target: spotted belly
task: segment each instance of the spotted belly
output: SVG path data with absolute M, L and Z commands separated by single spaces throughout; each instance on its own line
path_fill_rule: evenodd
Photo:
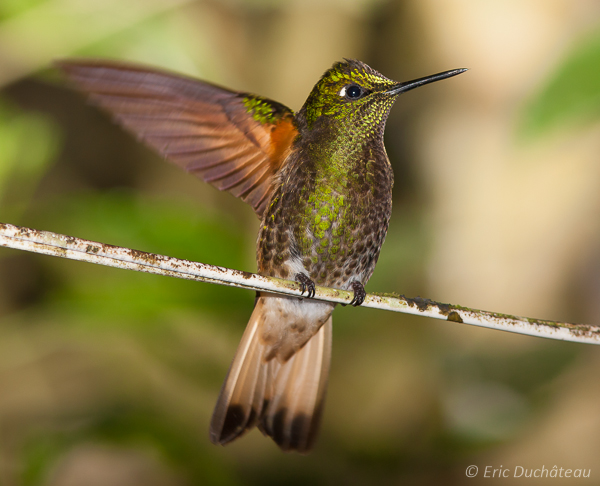
M 318 285 L 347 289 L 355 279 L 365 285 L 372 274 L 388 227 L 388 218 L 386 212 L 377 214 L 366 207 L 354 208 L 348 204 L 348 198 L 338 194 L 330 194 L 325 204 L 316 205 L 309 199 L 303 203 L 299 200 L 295 208 L 279 204 L 280 198 L 275 197 L 264 218 L 259 232 L 257 244 L 257 256 L 260 274 L 268 275 L 291 279 L 298 273 L 305 273 Z

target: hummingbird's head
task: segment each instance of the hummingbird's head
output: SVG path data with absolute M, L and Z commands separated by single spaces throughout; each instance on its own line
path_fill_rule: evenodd
M 361 61 L 355 60 L 346 60 L 334 64 L 329 70 L 325 72 L 310 94 L 300 113 L 304 114 L 309 130 L 320 120 L 328 124 L 332 122 L 337 125 L 336 120 L 342 126 L 349 122 L 360 125 L 371 125 L 373 129 L 384 122 L 397 95 L 388 93 L 396 83 L 376 71 Z
M 391 107 L 398 95 L 411 89 L 464 72 L 465 69 L 454 70 L 403 83 L 395 82 L 384 76 L 361 61 L 347 59 L 343 62 L 335 63 L 321 78 L 312 91 L 299 113 L 300 118 L 304 118 L 309 131 L 321 124 L 330 127 L 348 128 L 356 130 L 367 136 L 382 135 L 384 126 Z

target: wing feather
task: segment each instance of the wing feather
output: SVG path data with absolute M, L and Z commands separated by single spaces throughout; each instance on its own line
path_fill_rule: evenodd
M 201 178 L 221 190 L 225 190 L 249 203 L 260 218 L 272 194 L 272 183 L 283 162 L 290 152 L 292 143 L 297 135 L 293 112 L 288 108 L 276 102 L 249 94 L 232 91 L 195 79 L 137 65 L 104 61 L 68 60 L 56 64 L 76 86 L 89 95 L 91 100 L 112 114 L 116 121 L 132 132 L 170 161 Z

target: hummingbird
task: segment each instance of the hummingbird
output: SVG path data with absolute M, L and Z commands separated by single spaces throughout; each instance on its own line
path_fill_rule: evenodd
M 391 108 L 398 96 L 412 89 L 462 73 L 467 69 L 456 69 L 405 82 L 394 82 L 359 60 L 346 59 L 336 63 L 322 75 L 298 113 L 271 99 L 249 93 L 230 90 L 204 81 L 153 68 L 121 62 L 77 59 L 56 62 L 67 78 L 124 127 L 171 162 L 218 188 L 242 199 L 252 207 L 260 220 L 256 249 L 259 274 L 298 281 L 305 299 L 262 292 L 257 293 L 254 308 L 222 388 L 211 419 L 209 437 L 214 444 L 226 445 L 257 425 L 263 434 L 272 438 L 282 450 L 308 453 L 314 445 L 323 412 L 331 358 L 333 304 L 314 299 L 315 284 L 353 291 L 352 306 L 362 305 L 366 295 L 364 287 L 373 272 L 388 229 L 392 206 L 393 171 L 383 143 L 384 128 Z

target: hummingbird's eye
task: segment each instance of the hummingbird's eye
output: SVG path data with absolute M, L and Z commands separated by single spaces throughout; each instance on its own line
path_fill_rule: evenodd
M 350 100 L 355 100 L 360 98 L 368 92 L 356 84 L 350 84 L 352 85 L 345 86 L 340 90 L 339 94 L 340 96 Z

